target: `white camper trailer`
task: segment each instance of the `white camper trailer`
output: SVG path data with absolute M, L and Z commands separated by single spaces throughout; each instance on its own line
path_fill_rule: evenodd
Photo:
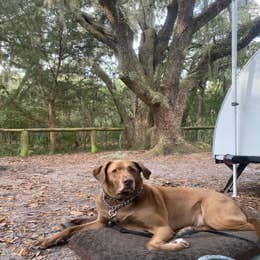
M 241 70 L 237 77 L 237 84 L 236 89 L 233 87 L 230 88 L 224 100 L 218 116 L 215 128 L 213 143 L 213 153 L 217 162 L 223 162 L 231 168 L 233 164 L 238 165 L 237 172 L 237 178 L 241 175 L 246 166 L 250 163 L 260 163 L 260 48 L 255 54 Z M 227 191 L 232 188 L 232 177 L 227 184 L 224 190 Z M 234 115 L 234 106 L 236 106 L 236 119 Z M 236 102 L 234 102 L 234 90 L 236 93 Z

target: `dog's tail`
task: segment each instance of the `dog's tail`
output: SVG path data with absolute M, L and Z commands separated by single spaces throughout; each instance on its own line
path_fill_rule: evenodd
M 254 226 L 255 230 L 259 240 L 260 240 L 260 219 L 252 218 L 248 218 L 248 222 Z

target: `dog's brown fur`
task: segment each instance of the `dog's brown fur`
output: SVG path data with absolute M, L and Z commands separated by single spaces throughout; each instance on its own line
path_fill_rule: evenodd
M 255 219 L 249 220 L 247 217 L 231 198 L 212 190 L 206 189 L 181 188 L 150 186 L 143 184 L 141 172 L 147 180 L 152 173 L 140 163 L 123 160 L 117 160 L 108 163 L 95 169 L 93 173 L 95 178 L 99 180 L 105 193 L 110 196 L 109 203 L 112 204 L 131 197 L 143 188 L 143 192 L 130 204 L 120 209 L 113 221 L 121 226 L 130 229 L 152 232 L 153 236 L 147 244 L 147 248 L 151 250 L 155 249 L 166 250 L 178 250 L 189 247 L 189 243 L 182 239 L 178 239 L 168 242 L 174 236 L 178 230 L 189 227 L 196 230 L 203 229 L 228 230 L 255 230 L 260 237 L 260 221 Z M 79 231 L 94 229 L 99 229 L 106 226 L 109 220 L 108 211 L 100 194 L 97 198 L 97 202 L 98 216 L 96 220 L 90 223 L 70 227 L 55 235 L 40 242 L 39 244 L 43 249 L 57 244 L 66 240 Z

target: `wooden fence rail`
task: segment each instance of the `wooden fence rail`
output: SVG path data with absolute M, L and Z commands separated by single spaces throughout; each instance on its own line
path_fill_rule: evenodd
M 20 156 L 26 158 L 24 157 L 28 157 L 29 153 L 29 133 L 32 132 L 83 132 L 90 132 L 91 151 L 92 153 L 96 153 L 97 152 L 96 139 L 96 132 L 99 131 L 122 131 L 125 129 L 123 128 L 96 128 L 90 127 L 92 128 L 36 128 L 16 129 L 6 129 L 0 128 L 0 133 L 3 132 L 16 133 L 20 133 Z
M 99 131 L 122 131 L 125 129 L 123 128 L 112 128 L 107 127 L 103 128 L 96 128 L 93 127 L 89 128 L 37 128 L 15 129 L 8 129 L 0 128 L 0 133 L 8 132 L 11 133 L 20 133 L 20 156 L 26 158 L 24 157 L 28 157 L 29 153 L 29 133 L 32 132 L 85 132 L 90 132 L 91 151 L 92 153 L 96 153 L 97 152 L 96 139 L 96 132 Z M 188 131 L 195 130 L 195 131 L 202 130 L 207 130 L 214 129 L 214 126 L 196 126 L 194 127 L 182 127 L 183 132 L 184 131 Z
M 187 131 L 196 130 L 194 131 L 203 130 L 212 130 L 216 127 L 212 126 L 196 126 L 192 127 L 182 127 L 182 130 Z
M 89 128 L 35 128 L 17 129 L 8 129 L 0 128 L 0 132 L 20 132 L 24 131 L 33 132 L 72 132 L 89 131 L 122 131 L 125 129 L 123 128 L 97 128 L 91 127 Z

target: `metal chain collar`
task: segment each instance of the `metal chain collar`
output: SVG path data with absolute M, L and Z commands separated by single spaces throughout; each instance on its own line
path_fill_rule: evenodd
M 143 192 L 143 188 L 141 188 L 134 196 L 129 198 L 130 199 L 125 200 L 120 203 L 113 206 L 112 206 L 106 201 L 106 197 L 110 197 L 109 195 L 105 194 L 104 190 L 102 193 L 102 197 L 104 205 L 108 208 L 108 212 L 109 220 L 111 221 L 117 214 L 119 209 L 128 205 L 132 202 Z

